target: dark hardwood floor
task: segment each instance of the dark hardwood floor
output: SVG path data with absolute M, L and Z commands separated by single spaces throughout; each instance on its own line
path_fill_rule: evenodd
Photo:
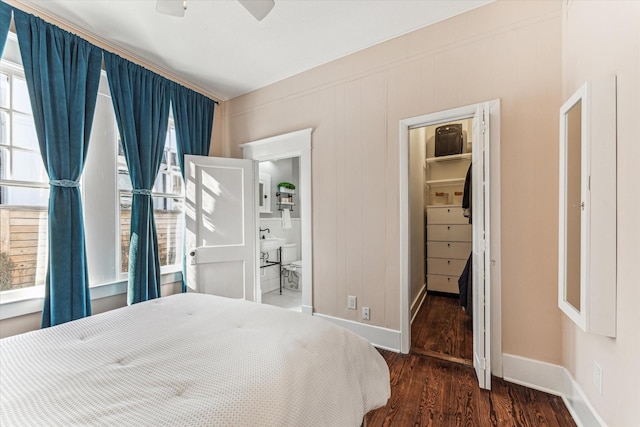
M 459 303 L 459 299 L 445 296 L 428 294 L 425 299 L 411 327 L 412 353 L 438 357 L 471 365 L 473 356 L 473 333 L 472 318 L 463 311 Z
M 550 427 L 576 426 L 560 397 L 534 390 L 493 377 L 491 391 L 481 390 L 478 386 L 474 370 L 466 360 L 471 358 L 472 348 L 470 332 L 470 319 L 463 313 L 448 320 L 444 319 L 444 311 L 453 309 L 461 311 L 455 304 L 457 300 L 439 297 L 423 305 L 412 327 L 412 349 L 410 354 L 406 355 L 380 350 L 389 367 L 391 384 L 391 397 L 385 406 L 369 413 L 366 417 L 366 427 L 395 426 L 401 427 L 452 426 L 481 427 L 485 426 Z M 433 335 L 425 333 L 433 327 L 427 322 L 447 326 L 455 331 L 444 331 Z M 438 358 L 432 357 L 431 354 L 439 354 Z M 417 325 L 422 320 L 428 323 Z M 464 363 L 456 363 L 458 359 Z

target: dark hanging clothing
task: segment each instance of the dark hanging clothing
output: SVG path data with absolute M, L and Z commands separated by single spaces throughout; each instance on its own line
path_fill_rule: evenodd
M 472 223 L 472 205 L 471 192 L 472 190 L 471 185 L 471 181 L 472 165 L 470 164 L 466 175 L 463 195 L 462 204 L 462 208 L 464 211 L 464 216 L 469 218 L 469 223 Z
M 472 262 L 473 254 L 471 253 L 468 259 L 461 275 L 458 281 L 459 286 L 460 304 L 468 315 L 472 316 L 473 312 L 472 289 Z

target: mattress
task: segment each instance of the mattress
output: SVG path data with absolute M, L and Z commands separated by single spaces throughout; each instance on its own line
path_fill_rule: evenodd
M 357 335 L 321 319 L 275 307 L 208 295 L 188 293 L 152 300 L 61 325 L 0 340 L 0 426 L 46 425 L 51 426 L 95 425 L 114 426 L 359 426 L 367 412 L 385 404 L 390 395 L 389 372 L 385 361 L 371 344 Z

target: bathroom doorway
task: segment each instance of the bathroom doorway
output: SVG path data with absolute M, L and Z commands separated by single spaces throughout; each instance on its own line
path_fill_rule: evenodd
M 299 131 L 242 144 L 243 158 L 254 160 L 254 168 L 256 180 L 256 205 L 255 226 L 257 239 L 256 244 L 256 302 L 266 303 L 300 311 L 307 314 L 313 314 L 312 295 L 313 280 L 311 217 L 311 128 Z

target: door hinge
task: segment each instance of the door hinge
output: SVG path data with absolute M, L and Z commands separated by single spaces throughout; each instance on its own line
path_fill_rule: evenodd
M 481 123 L 481 131 L 484 136 L 486 129 L 486 124 L 484 120 Z
M 486 357 L 485 359 L 484 357 L 480 359 L 481 367 L 484 370 L 486 370 Z

